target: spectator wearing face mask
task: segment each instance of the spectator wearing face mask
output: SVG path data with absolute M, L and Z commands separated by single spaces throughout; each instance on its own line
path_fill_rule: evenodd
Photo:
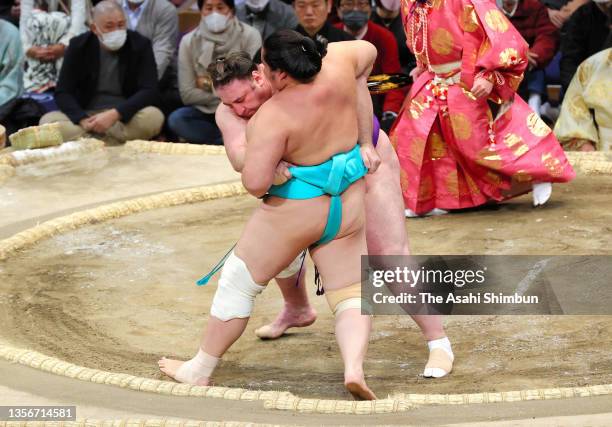
M 394 35 L 397 44 L 400 64 L 403 72 L 408 73 L 416 67 L 416 60 L 414 56 L 407 47 L 406 36 L 404 29 L 400 12 L 401 0 L 376 0 L 376 7 L 370 18 L 371 22 L 382 26 L 389 30 Z
M 260 32 L 263 40 L 269 37 L 271 34 L 280 29 L 294 29 L 298 24 L 298 20 L 292 7 L 280 0 L 247 0 L 236 7 L 236 15 L 240 21 L 244 22 L 252 26 Z
M 517 92 L 530 106 L 539 115 L 542 99 L 546 91 L 546 79 L 544 69 L 552 60 L 558 48 L 559 42 L 559 32 L 549 18 L 546 7 L 538 0 L 497 0 L 497 5 L 504 13 L 529 45 L 527 56 L 529 64 L 523 80 Z
M 335 25 L 359 40 L 365 40 L 371 43 L 377 48 L 378 54 L 371 74 L 379 74 L 383 73 L 390 74 L 401 72 L 397 43 L 392 33 L 385 28 L 369 20 L 372 10 L 370 0 L 338 0 L 338 15 L 342 22 Z M 373 95 L 374 112 L 381 121 L 381 128 L 387 132 L 395 120 L 400 110 L 406 94 L 406 90 L 398 89 L 382 95 Z
M 42 117 L 40 124 L 59 122 L 64 141 L 74 140 L 84 136 L 96 137 L 110 144 L 122 143 L 132 139 L 150 139 L 159 133 L 164 119 L 162 112 L 154 107 L 158 102 L 156 65 L 150 41 L 137 33 L 126 29 L 126 18 L 120 5 L 113 0 L 102 0 L 93 10 L 93 23 L 90 31 L 72 39 L 66 52 L 56 91 L 56 101 L 61 111 L 48 113 Z
M 180 95 L 185 106 L 173 112 L 168 119 L 169 127 L 176 135 L 190 143 L 223 145 L 221 134 L 215 122 L 215 111 L 220 101 L 213 91 L 211 78 L 207 70 L 208 66 L 218 58 L 224 57 L 231 52 L 246 51 L 252 58 L 261 47 L 262 41 L 260 34 L 256 29 L 238 20 L 235 14 L 234 0 L 198 0 L 202 18 L 198 27 L 183 37 L 179 47 L 178 75 Z

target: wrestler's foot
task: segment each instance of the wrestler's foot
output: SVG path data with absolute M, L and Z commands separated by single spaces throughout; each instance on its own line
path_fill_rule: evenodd
M 533 198 L 533 206 L 537 206 L 545 204 L 551 196 L 552 190 L 552 183 L 533 183 L 533 190 L 532 194 Z
M 377 399 L 375 395 L 372 391 L 367 385 L 364 378 L 363 374 L 359 375 L 357 374 L 353 375 L 345 374 L 345 381 L 344 383 L 346 388 L 356 400 L 375 400 Z
M 159 369 L 165 374 L 179 382 L 203 386 L 208 386 L 211 379 L 205 376 L 194 375 L 194 373 L 189 370 L 187 365 L 190 361 L 185 362 L 178 360 L 170 359 L 163 357 L 158 362 Z
M 285 306 L 274 321 L 255 330 L 255 334 L 262 339 L 274 339 L 278 338 L 284 334 L 286 330 L 292 327 L 305 327 L 314 323 L 316 319 L 317 315 L 316 311 L 310 306 L 298 309 Z
M 432 210 L 422 214 L 418 214 L 413 211 L 409 209 L 405 209 L 405 217 L 408 218 L 422 217 L 431 216 L 436 216 L 443 215 L 448 213 L 448 211 L 442 209 L 436 208 L 432 209 Z
M 446 376 L 452 371 L 454 356 L 449 339 L 446 337 L 439 339 L 428 341 L 429 352 L 429 358 L 422 375 L 427 378 L 440 378 Z

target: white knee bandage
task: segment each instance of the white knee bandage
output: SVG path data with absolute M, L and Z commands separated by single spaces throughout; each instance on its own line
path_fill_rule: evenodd
M 303 260 L 305 256 L 305 253 L 302 253 L 296 257 L 289 266 L 275 277 L 281 279 L 288 278 L 298 273 L 302 265 Z
M 266 287 L 255 283 L 245 263 L 232 252 L 227 259 L 225 263 L 218 283 L 218 287 L 212 302 L 211 315 L 223 321 L 227 321 L 236 318 L 245 318 L 250 317 L 255 298 L 260 293 L 266 288 Z

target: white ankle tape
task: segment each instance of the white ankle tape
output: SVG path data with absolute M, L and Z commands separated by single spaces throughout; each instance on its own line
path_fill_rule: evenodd
M 200 348 L 196 356 L 190 360 L 185 362 L 177 371 L 175 377 L 177 380 L 183 383 L 196 384 L 201 378 L 210 378 L 220 359 L 205 352 Z
M 265 286 L 255 283 L 245 263 L 232 252 L 227 259 L 224 266 L 218 283 L 218 287 L 212 302 L 211 311 L 211 315 L 223 321 L 226 321 L 237 318 L 249 318 L 254 304 L 255 297 L 265 289 Z

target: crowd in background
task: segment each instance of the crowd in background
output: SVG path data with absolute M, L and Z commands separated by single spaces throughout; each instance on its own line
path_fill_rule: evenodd
M 223 140 L 214 119 L 214 113 L 219 103 L 206 70 L 211 63 L 233 51 L 245 51 L 257 59 L 264 39 L 278 29 L 291 28 L 313 38 L 320 34 L 332 42 L 364 38 L 376 46 L 378 54 L 372 73 L 408 73 L 415 67 L 415 59 L 408 49 L 400 12 L 401 0 L 296 0 L 292 2 L 275 0 L 174 0 L 0 0 L 0 120 L 9 134 L 25 126 L 58 122 L 65 141 L 91 135 L 116 145 L 131 139 L 154 139 L 202 144 L 222 144 Z M 610 150 L 612 143 L 612 37 L 610 33 L 612 0 L 497 0 L 497 5 L 529 44 L 529 66 L 518 92 L 541 117 L 550 124 L 566 150 Z M 386 131 L 392 126 L 408 93 L 408 87 L 373 97 L 374 111 Z

